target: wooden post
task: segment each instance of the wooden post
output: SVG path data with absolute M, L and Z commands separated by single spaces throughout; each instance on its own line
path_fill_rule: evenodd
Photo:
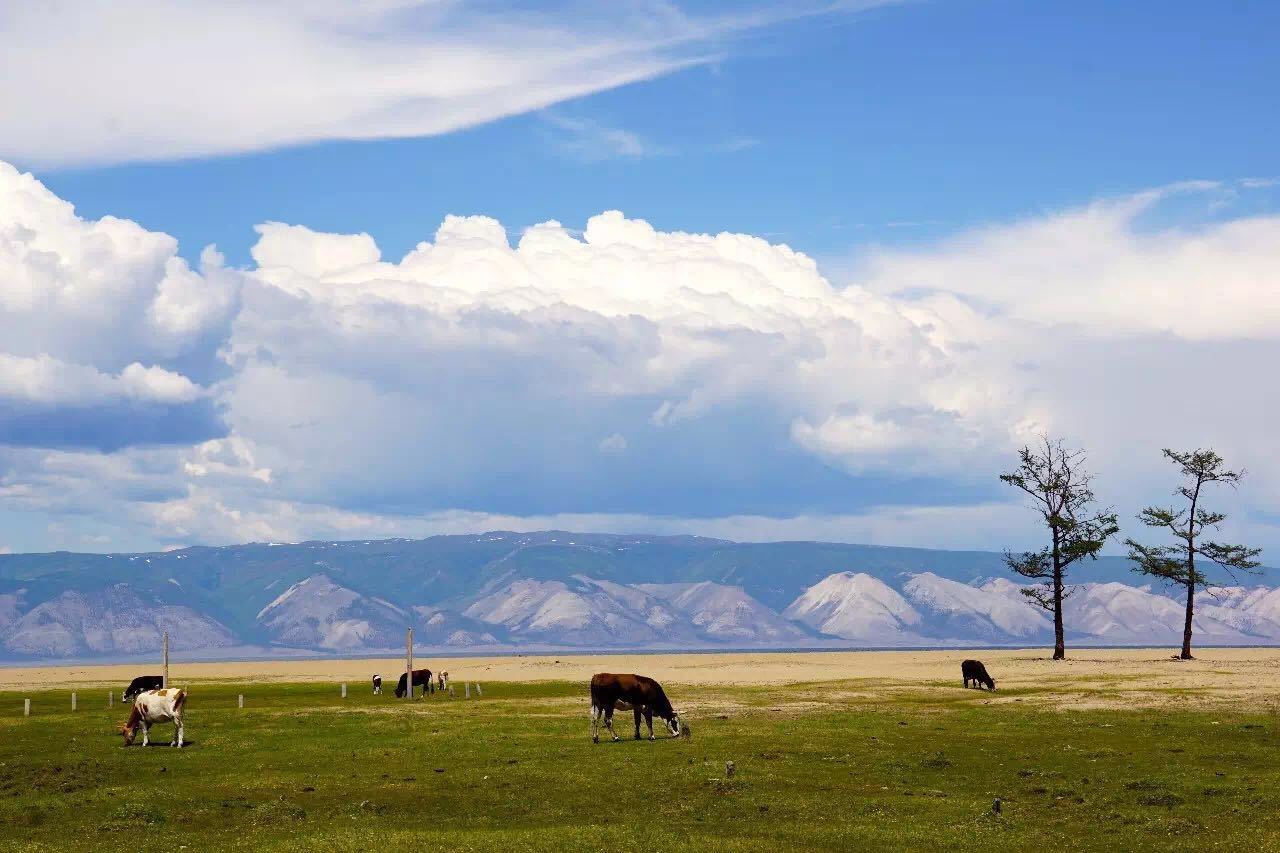
M 114 706 L 114 692 L 109 690 L 108 697 L 108 707 L 111 708 Z
M 71 709 L 73 712 L 77 710 L 77 694 L 74 692 L 72 692 L 71 697 Z
M 475 686 L 478 698 L 483 696 L 483 695 L 480 683 L 476 683 Z
M 347 684 L 342 682 L 341 687 L 341 696 L 343 699 L 347 698 Z
M 406 699 L 412 700 L 413 696 L 413 686 L 412 682 L 413 674 L 413 630 L 411 627 L 407 629 L 406 648 Z
M 464 682 L 465 698 L 469 700 L 471 697 L 470 682 Z
M 169 636 L 167 630 L 163 634 L 162 646 L 163 650 L 162 677 L 162 688 L 167 688 L 169 685 Z
M 243 710 L 244 704 L 244 694 L 238 694 L 238 708 Z
M 31 709 L 31 700 L 28 698 L 24 700 L 24 716 L 29 718 Z

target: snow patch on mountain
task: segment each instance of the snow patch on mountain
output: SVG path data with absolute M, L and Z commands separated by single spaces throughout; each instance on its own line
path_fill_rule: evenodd
M 901 594 L 883 582 L 865 573 L 840 572 L 830 575 L 809 588 L 782 613 L 783 617 L 798 621 L 822 633 L 841 638 L 885 645 L 920 639 L 914 630 L 921 622 L 921 616 Z
M 465 647 L 483 645 L 495 645 L 501 642 L 500 638 L 494 634 L 495 629 L 476 619 L 468 617 L 456 611 L 422 606 L 412 608 L 419 620 L 415 633 L 415 641 L 427 646 Z
M 395 647 L 403 641 L 403 632 L 408 623 L 405 612 L 396 607 L 341 586 L 325 574 L 316 574 L 292 585 L 258 613 L 257 620 L 275 642 L 288 645 L 336 650 L 344 650 L 364 647 L 381 648 Z
M 1052 630 L 1052 622 L 1043 611 L 1037 608 L 1014 590 L 1017 585 L 998 578 L 982 588 L 943 578 L 928 571 L 910 575 L 902 591 L 915 607 L 924 612 L 932 633 L 993 641 L 1012 639 L 1028 639 Z
M 1080 632 L 1104 639 L 1109 643 L 1126 644 L 1176 643 L 1181 641 L 1185 617 L 1185 605 L 1150 590 L 1113 582 L 1100 584 L 1088 584 L 1078 587 L 1064 602 L 1064 620 L 1072 632 Z M 1217 608 L 1198 608 L 1193 623 L 1194 638 L 1201 643 L 1249 643 L 1250 638 L 1223 618 Z
M 690 641 L 696 634 L 662 601 L 640 590 L 607 581 L 574 576 L 572 582 L 525 579 L 516 580 L 474 601 L 464 612 L 466 616 L 502 626 L 515 635 L 544 641 L 577 645 L 635 645 L 647 643 Z
M 3 648 L 10 653 L 34 656 L 68 656 L 80 654 L 134 654 L 160 650 L 163 632 L 169 631 L 171 649 L 180 650 L 229 647 L 237 643 L 231 631 L 217 621 L 186 606 L 163 603 L 151 596 L 143 596 L 126 584 L 121 583 L 99 591 L 87 592 L 68 590 L 11 621 L 3 633 Z
M 687 618 L 707 637 L 725 642 L 776 643 L 798 642 L 808 638 L 808 633 L 770 609 L 746 593 L 741 587 L 724 585 L 706 581 L 698 583 L 657 584 L 638 584 L 637 589 L 665 601 Z

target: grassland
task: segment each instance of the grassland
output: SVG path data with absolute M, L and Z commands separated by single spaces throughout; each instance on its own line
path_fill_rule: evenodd
M 1112 704 L 1075 711 L 1051 701 L 1059 691 L 1076 700 L 1089 689 L 1078 685 L 1003 689 L 994 695 L 963 690 L 952 679 L 882 689 L 879 683 L 854 680 L 766 687 L 672 685 L 670 692 L 692 722 L 693 739 L 590 744 L 582 682 L 490 683 L 482 700 L 432 698 L 407 704 L 354 685 L 347 700 L 330 683 L 191 683 L 186 749 L 123 747 L 114 727 L 124 715 L 106 707 L 105 690 L 80 690 L 80 709 L 72 714 L 66 691 L 0 693 L 0 850 L 94 850 L 122 844 L 136 850 L 145 834 L 160 833 L 166 850 L 388 850 L 437 844 L 453 850 L 1031 849 L 1263 849 L 1280 847 L 1280 829 L 1270 818 L 1280 805 L 1280 720 L 1264 709 L 1200 708 L 1172 688 L 1162 709 L 1158 687 L 1138 709 Z M 33 717 L 20 715 L 23 696 L 33 698 Z M 164 744 L 173 729 L 156 729 Z

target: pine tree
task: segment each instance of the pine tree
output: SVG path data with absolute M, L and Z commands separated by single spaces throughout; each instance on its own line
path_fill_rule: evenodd
M 1234 487 L 1246 473 L 1227 470 L 1223 459 L 1211 449 L 1178 452 L 1165 448 L 1162 454 L 1178 466 L 1187 483 L 1174 492 L 1189 503 L 1184 509 L 1147 507 L 1137 516 L 1146 526 L 1167 530 L 1176 541 L 1171 545 L 1147 546 L 1126 538 L 1130 551 L 1129 558 L 1137 563 L 1135 571 L 1183 586 L 1186 591 L 1185 617 L 1181 659 L 1192 659 L 1191 649 L 1195 595 L 1196 590 L 1210 585 L 1202 565 L 1197 566 L 1196 557 L 1202 557 L 1224 569 L 1234 581 L 1239 573 L 1257 574 L 1254 570 L 1259 564 L 1254 558 L 1260 554 L 1260 550 L 1239 545 L 1200 541 L 1206 530 L 1217 529 L 1226 518 L 1224 514 L 1207 510 L 1201 504 L 1204 487 L 1210 484 L 1223 483 Z
M 1094 511 L 1091 507 L 1096 499 L 1090 487 L 1091 476 L 1085 468 L 1085 453 L 1080 450 L 1067 451 L 1061 440 L 1051 440 L 1045 435 L 1039 448 L 1024 447 L 1020 452 L 1018 468 L 999 477 L 1002 481 L 1023 491 L 1031 497 L 1048 530 L 1050 543 L 1040 550 L 1017 555 L 1006 552 L 1005 561 L 1013 572 L 1040 582 L 1021 591 L 1039 606 L 1053 614 L 1055 635 L 1054 660 L 1065 659 L 1063 603 L 1073 590 L 1066 585 L 1067 568 L 1084 557 L 1095 559 L 1107 539 L 1119 531 L 1116 514 L 1112 510 Z

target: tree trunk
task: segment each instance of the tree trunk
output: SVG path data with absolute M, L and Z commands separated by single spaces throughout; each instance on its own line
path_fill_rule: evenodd
M 1054 616 L 1055 646 L 1053 656 L 1054 660 L 1065 660 L 1064 624 L 1063 617 L 1063 586 L 1061 572 L 1057 571 L 1055 575 L 1054 592 Z
M 1180 658 L 1184 660 L 1189 660 L 1194 659 L 1191 652 L 1192 632 L 1192 624 L 1194 609 L 1194 598 L 1195 584 L 1192 583 L 1187 585 L 1187 594 L 1183 641 Z
M 1197 582 L 1195 566 L 1196 546 L 1196 513 L 1199 492 L 1203 481 L 1198 479 L 1190 503 L 1190 511 L 1187 523 L 1186 549 L 1187 553 L 1187 595 L 1183 641 L 1180 659 L 1185 660 L 1193 659 L 1191 652 L 1192 624 L 1194 611 L 1194 594 Z
M 1053 529 L 1052 546 L 1053 572 L 1053 591 L 1055 642 L 1053 660 L 1065 660 L 1063 613 L 1063 569 L 1061 557 L 1059 532 L 1056 525 Z

